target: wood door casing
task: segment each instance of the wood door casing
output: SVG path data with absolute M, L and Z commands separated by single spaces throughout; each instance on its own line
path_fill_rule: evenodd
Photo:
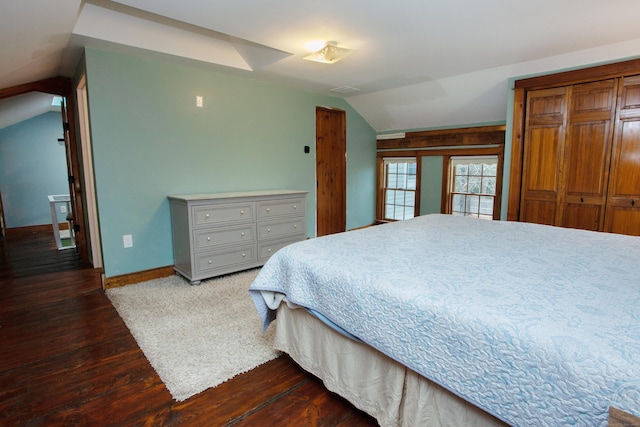
M 321 236 L 346 231 L 346 126 L 345 111 L 323 107 L 316 107 L 316 177 L 317 183 L 316 198 L 317 236 Z

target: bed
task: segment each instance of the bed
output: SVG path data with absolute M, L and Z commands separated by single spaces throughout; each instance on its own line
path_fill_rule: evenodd
M 249 289 L 265 328 L 276 318 L 276 348 L 286 352 L 304 368 L 321 378 L 327 386 L 376 418 L 381 425 L 549 425 L 606 426 L 610 407 L 640 416 L 640 238 L 524 223 L 492 221 L 446 215 L 427 215 L 418 218 L 312 239 L 285 247 L 270 257 Z

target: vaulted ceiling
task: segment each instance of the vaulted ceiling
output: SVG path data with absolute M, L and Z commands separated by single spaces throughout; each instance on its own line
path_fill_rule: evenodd
M 583 66 L 640 55 L 639 0 L 482 0 L 403 0 L 398 2 L 362 0 L 312 2 L 308 0 L 117 0 L 23 0 L 2 2 L 0 9 L 0 89 L 58 75 L 72 75 L 84 45 L 139 55 L 165 55 L 165 59 L 195 64 L 217 70 L 345 98 L 379 132 L 487 122 L 505 121 L 509 77 Z M 356 52 L 332 65 L 309 62 L 301 59 L 316 48 L 311 43 L 331 40 Z

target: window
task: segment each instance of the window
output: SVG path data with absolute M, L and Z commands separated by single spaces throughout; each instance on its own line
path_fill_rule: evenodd
M 415 216 L 416 204 L 417 175 L 417 164 L 415 156 L 410 158 L 383 158 L 383 206 L 382 208 L 384 220 L 401 220 L 413 218 Z
M 450 157 L 450 184 L 449 211 L 452 215 L 471 216 L 490 220 L 494 218 L 494 210 L 496 194 L 498 160 L 497 156 L 471 156 L 467 157 Z

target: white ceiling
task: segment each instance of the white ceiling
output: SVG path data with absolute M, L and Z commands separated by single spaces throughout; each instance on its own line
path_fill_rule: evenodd
M 640 0 L 404 0 L 399 1 L 363 0 L 313 2 L 308 0 L 152 0 L 22 0 L 1 2 L 0 11 L 0 89 L 56 75 L 71 75 L 84 45 L 143 55 L 167 55 L 170 59 L 292 86 L 345 98 L 378 131 L 433 127 L 505 120 L 508 77 L 587 65 L 640 55 Z M 309 42 L 331 40 L 356 52 L 334 65 L 313 63 L 301 59 L 312 51 Z M 331 89 L 346 89 L 347 93 Z

